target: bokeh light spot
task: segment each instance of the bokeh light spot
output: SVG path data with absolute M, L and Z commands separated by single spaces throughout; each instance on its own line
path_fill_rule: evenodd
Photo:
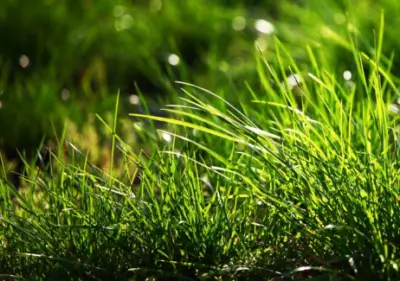
M 150 11 L 154 13 L 159 12 L 162 8 L 162 1 L 160 0 L 151 0 L 149 5 Z
M 246 26 L 246 20 L 245 18 L 241 16 L 239 16 L 235 17 L 232 21 L 232 27 L 235 31 L 239 31 L 243 30 Z
M 64 88 L 63 90 L 62 88 L 61 94 L 61 98 L 65 101 L 69 99 L 70 97 L 70 91 L 68 89 Z
M 300 76 L 297 74 L 292 74 L 287 77 L 287 81 L 290 88 L 292 89 L 300 85 L 302 81 Z
M 343 77 L 345 80 L 350 80 L 352 77 L 352 73 L 350 71 L 346 70 L 345 72 L 344 70 Z
M 113 15 L 116 17 L 121 17 L 125 12 L 126 8 L 124 6 L 120 5 L 116 5 L 113 10 Z
M 129 100 L 130 103 L 136 105 L 138 105 L 140 102 L 140 100 L 138 96 L 133 94 L 134 95 L 130 95 Z
M 163 132 L 161 134 L 162 139 L 167 143 L 170 144 L 172 143 L 172 137 L 169 133 Z
M 223 72 L 227 72 L 229 69 L 229 64 L 225 61 L 221 61 L 223 62 L 220 62 L 219 66 L 219 70 Z
M 180 59 L 178 55 L 174 54 L 170 54 L 168 57 L 168 63 L 173 66 L 177 66 L 180 62 Z
M 134 21 L 131 15 L 127 14 L 126 14 L 122 16 L 121 21 L 121 25 L 123 29 L 127 29 L 131 27 L 132 26 Z
M 254 26 L 257 31 L 261 33 L 269 35 L 273 33 L 275 30 L 275 28 L 272 23 L 269 22 L 263 19 L 258 19 L 257 21 L 256 19 Z
M 266 50 L 268 45 L 267 41 L 265 37 L 259 37 L 254 43 L 256 49 L 259 49 L 260 51 L 264 51 Z
M 339 25 L 344 23 L 346 20 L 345 16 L 343 15 L 345 14 L 339 13 L 335 13 L 334 16 L 334 20 L 338 25 L 339 23 Z
M 25 55 L 21 55 L 19 59 L 19 63 L 22 68 L 26 68 L 30 65 L 30 61 L 29 57 Z

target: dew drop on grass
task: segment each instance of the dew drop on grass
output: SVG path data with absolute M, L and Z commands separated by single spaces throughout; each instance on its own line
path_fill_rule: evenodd
M 0 110 L 3 106 L 3 104 L 1 100 L 0 101 Z
M 168 63 L 173 66 L 177 66 L 180 62 L 180 59 L 178 55 L 174 54 L 170 54 L 168 57 Z
M 259 19 L 255 21 L 254 27 L 258 32 L 269 35 L 273 33 L 275 30 L 275 28 L 272 23 L 269 22 L 263 19 Z
M 245 18 L 241 16 L 239 16 L 235 17 L 232 21 L 232 27 L 235 31 L 239 31 L 243 30 L 246 26 L 246 20 Z

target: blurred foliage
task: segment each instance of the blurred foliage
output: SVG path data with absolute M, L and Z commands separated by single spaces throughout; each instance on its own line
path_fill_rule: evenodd
M 340 76 L 347 69 L 354 70 L 355 66 L 351 64 L 352 54 L 340 38 L 355 36 L 361 50 L 374 54 L 374 30 L 378 26 L 381 8 L 386 14 L 384 53 L 390 55 L 397 47 L 397 12 L 400 4 L 393 0 L 373 1 L 300 1 L 204 1 L 121 0 L 117 1 L 101 0 L 70 1 L 40 0 L 2 0 L 0 4 L 0 30 L 3 40 L 0 46 L 0 142 L 2 149 L 34 150 L 44 136 L 51 136 L 62 131 L 64 120 L 69 118 L 82 129 L 89 115 L 96 113 L 102 115 L 113 110 L 115 95 L 119 89 L 122 95 L 121 114 L 140 109 L 129 103 L 129 95 L 138 94 L 135 83 L 143 94 L 153 100 L 173 100 L 177 97 L 175 79 L 194 83 L 210 89 L 225 89 L 218 94 L 234 102 L 239 99 L 229 92 L 242 92 L 241 100 L 251 99 L 247 92 L 245 82 L 251 85 L 253 89 L 260 89 L 256 63 L 259 49 L 271 64 L 276 63 L 272 34 L 276 35 L 285 45 L 304 71 L 312 71 L 304 44 L 310 44 L 320 52 L 330 52 L 331 61 L 324 63 Z M 179 60 L 171 64 L 171 55 L 177 56 Z M 264 27 L 256 27 L 259 19 L 263 20 Z M 259 30 L 271 24 L 274 30 Z M 399 73 L 398 64 L 394 63 L 394 73 Z M 286 75 L 293 71 L 288 68 Z

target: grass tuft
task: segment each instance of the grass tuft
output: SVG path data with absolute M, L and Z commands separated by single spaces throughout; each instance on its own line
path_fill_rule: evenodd
M 331 56 L 308 44 L 302 51 L 308 56 L 300 63 L 277 37 L 273 42 L 274 60 L 259 52 L 254 64 L 262 89 L 257 89 L 248 83 L 242 99 L 211 91 L 190 82 L 177 82 L 176 103 L 162 109 L 168 116 L 151 114 L 146 104 L 144 112 L 129 114 L 131 121 L 137 123 L 144 119 L 149 122 L 141 134 L 144 145 L 138 149 L 118 133 L 123 123 L 119 122 L 120 94 L 116 100 L 113 115 L 109 118 L 97 116 L 110 140 L 103 145 L 110 150 L 105 169 L 91 162 L 90 153 L 83 150 L 64 133 L 59 143 L 65 143 L 65 150 L 49 151 L 50 163 L 48 169 L 39 169 L 36 164 L 24 158 L 24 172 L 19 190 L 4 179 L 0 185 L 0 279 L 30 280 L 347 280 L 399 280 L 400 253 L 398 247 L 400 239 L 399 146 L 398 117 L 389 114 L 388 101 L 394 97 L 396 85 L 390 62 L 383 54 L 383 15 L 374 51 L 371 55 L 358 48 L 354 39 L 347 40 L 334 31 L 327 34 L 347 49 L 353 58 L 354 78 L 345 80 L 338 76 L 329 63 Z

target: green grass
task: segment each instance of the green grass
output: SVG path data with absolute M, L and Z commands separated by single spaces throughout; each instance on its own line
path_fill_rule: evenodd
M 9 161 L 2 157 L 0 191 L 0 279 L 45 280 L 399 280 L 400 255 L 398 247 L 400 237 L 399 146 L 398 116 L 387 109 L 397 94 L 396 57 L 393 52 L 397 37 L 394 14 L 397 3 L 386 0 L 377 7 L 370 1 L 360 1 L 356 8 L 345 1 L 339 5 L 334 1 L 282 2 L 274 7 L 260 4 L 257 8 L 268 7 L 277 34 L 265 36 L 254 32 L 251 25 L 259 16 L 244 5 L 229 6 L 222 0 L 208 6 L 201 1 L 191 1 L 186 4 L 166 3 L 158 12 L 157 1 L 129 3 L 123 0 L 116 6 L 106 1 L 74 6 L 65 2 L 42 1 L 26 8 L 36 11 L 18 24 L 11 16 L 24 1 L 6 1 L 1 5 L 9 11 L 0 15 L 0 28 L 17 25 L 29 34 L 30 21 L 37 21 L 53 35 L 47 40 L 35 36 L 33 53 L 51 54 L 28 73 L 15 70 L 5 54 L 0 83 L 5 92 L 0 97 L 4 104 L 0 111 L 1 149 L 35 150 L 45 133 L 55 135 L 48 164 L 27 156 L 20 190 L 6 180 Z M 137 87 L 130 85 L 143 104 L 141 111 L 129 104 L 124 75 L 129 75 L 132 64 Z M 71 50 L 62 45 L 82 25 L 90 35 Z M 77 84 L 71 83 L 71 75 L 86 61 L 89 75 Z M 164 100 L 166 116 L 145 113 L 154 109 L 154 99 Z M 20 38 L 9 42 L 2 52 L 19 51 L 26 43 Z M 239 32 L 230 27 L 238 15 L 244 16 L 248 27 Z M 166 54 L 177 53 L 183 61 L 175 67 L 165 61 Z M 121 33 L 123 15 L 131 15 L 134 25 Z M 67 101 L 59 100 L 59 89 L 70 88 L 71 98 Z M 142 43 L 130 57 L 127 52 L 137 41 Z M 151 96 L 153 90 L 165 92 L 169 97 Z M 153 84 L 149 89 L 140 84 L 147 79 Z M 342 75 L 348 69 L 353 76 L 347 80 Z M 369 5 L 385 10 L 374 14 Z M 256 38 L 262 46 L 253 47 Z M 187 60 L 196 56 L 195 63 Z M 81 22 L 84 11 L 88 13 Z

